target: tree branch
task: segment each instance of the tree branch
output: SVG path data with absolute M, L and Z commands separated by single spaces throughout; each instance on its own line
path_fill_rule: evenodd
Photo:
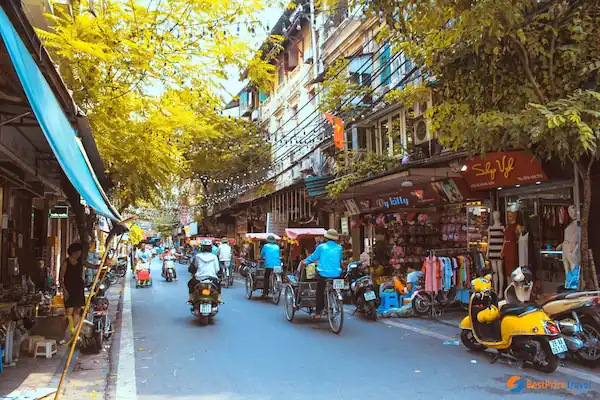
M 509 36 L 512 42 L 516 44 L 518 48 L 518 52 L 520 56 L 522 64 L 528 79 L 534 88 L 535 92 L 538 97 L 541 104 L 546 104 L 547 100 L 540 88 L 535 78 L 532 73 L 529 61 L 529 57 L 526 49 L 523 45 L 518 39 L 513 36 Z

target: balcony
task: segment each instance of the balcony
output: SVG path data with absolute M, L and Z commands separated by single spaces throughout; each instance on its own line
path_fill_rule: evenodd
M 312 66 L 308 64 L 303 64 L 295 68 L 296 69 L 291 73 L 290 73 L 282 84 L 261 106 L 261 115 L 268 118 L 274 114 L 277 109 L 286 103 L 288 99 L 294 95 L 300 88 L 312 78 L 310 72 Z

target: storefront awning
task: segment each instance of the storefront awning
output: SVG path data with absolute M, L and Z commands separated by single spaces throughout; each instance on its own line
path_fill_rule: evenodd
M 328 232 L 323 228 L 286 228 L 285 231 L 287 237 L 294 240 L 304 236 L 323 236 Z
M 0 6 L 0 33 L 11 59 L 27 98 L 43 132 L 64 173 L 83 199 L 99 214 L 116 221 L 121 219 L 118 213 L 109 202 L 91 166 L 83 146 L 75 131 L 67 118 L 56 97 L 37 64 L 32 57 L 4 10 Z

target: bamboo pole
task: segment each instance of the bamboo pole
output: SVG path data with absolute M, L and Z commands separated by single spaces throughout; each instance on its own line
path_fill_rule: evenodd
M 100 275 L 103 271 L 104 266 L 109 252 L 108 247 L 109 241 L 115 236 L 110 233 L 105 242 L 107 245 L 102 257 L 99 269 L 90 288 L 90 294 L 87 299 L 83 312 L 78 324 L 75 334 L 72 339 L 71 348 L 63 371 L 55 395 L 54 400 L 59 400 L 62 387 L 73 356 L 84 321 L 89 311 L 90 304 L 93 297 L 91 293 L 95 292 L 97 283 L 98 283 Z M 122 222 L 123 223 L 135 219 L 134 217 Z M 119 236 L 122 237 L 123 233 Z

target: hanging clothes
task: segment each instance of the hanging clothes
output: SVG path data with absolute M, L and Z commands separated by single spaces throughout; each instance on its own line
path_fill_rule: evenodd
M 425 259 L 422 267 L 422 271 L 425 277 L 425 290 L 429 292 L 438 292 L 440 289 L 439 281 L 440 275 L 439 271 L 440 271 L 441 266 L 440 260 L 435 256 L 430 256 Z
M 504 242 L 503 255 L 505 272 L 505 276 L 509 277 L 513 271 L 517 268 L 518 264 L 518 252 L 517 235 L 516 230 L 517 228 L 517 224 L 509 224 L 504 230 Z
M 529 256 L 528 258 L 529 250 L 529 232 L 522 234 L 519 237 L 518 241 L 519 265 L 521 267 L 525 267 L 529 265 Z

